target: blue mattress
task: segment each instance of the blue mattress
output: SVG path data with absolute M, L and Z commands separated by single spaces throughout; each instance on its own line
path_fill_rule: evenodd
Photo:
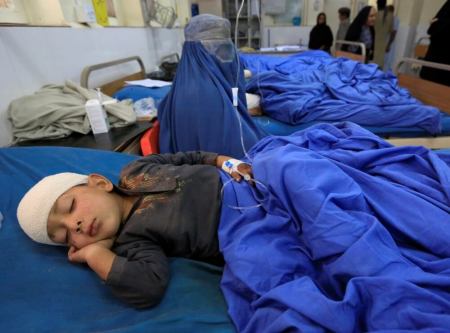
M 227 309 L 219 286 L 222 273 L 222 269 L 206 264 L 178 258 L 171 259 L 171 280 L 166 294 L 161 304 L 154 308 L 143 310 L 136 310 L 122 303 L 113 296 L 108 289 L 87 266 L 68 263 L 66 248 L 38 244 L 33 242 L 21 231 L 16 218 L 16 210 L 20 198 L 36 181 L 49 174 L 65 171 L 85 173 L 98 172 L 106 175 L 116 182 L 118 173 L 122 166 L 136 157 L 117 153 L 84 149 L 53 147 L 20 147 L 18 148 L 0 148 L 0 183 L 2 190 L 0 201 L 0 212 L 5 216 L 0 226 L 0 332 L 188 332 L 233 332 L 234 329 L 227 315 Z
M 320 122 L 309 122 L 296 125 L 293 125 L 282 122 L 267 116 L 256 116 L 252 118 L 255 123 L 268 133 L 274 135 L 288 135 L 292 133 L 309 127 Z M 417 127 L 406 128 L 396 127 L 377 127 L 363 126 L 368 130 L 382 137 L 388 138 L 392 136 L 399 137 L 428 137 L 432 136 L 426 131 Z M 443 112 L 441 120 L 442 132 L 438 135 L 450 135 L 450 115 L 444 114 Z

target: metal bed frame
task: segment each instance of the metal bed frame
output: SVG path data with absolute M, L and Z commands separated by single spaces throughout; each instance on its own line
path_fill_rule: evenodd
M 140 80 L 145 78 L 145 67 L 142 60 L 139 56 L 133 56 L 125 58 L 92 65 L 84 68 L 81 74 L 80 85 L 85 88 L 89 88 L 89 79 L 92 72 L 126 63 L 136 61 L 140 67 L 140 71 L 120 78 L 110 82 L 102 85 L 99 87 L 105 95 L 111 96 L 118 90 L 123 87 L 125 81 Z
M 401 68 L 404 64 L 409 64 L 428 67 L 450 71 L 450 65 L 431 62 L 410 58 L 402 58 L 396 66 L 396 72 L 400 86 L 409 90 L 412 96 L 413 96 L 424 103 L 436 107 L 445 113 L 450 114 L 450 87 L 430 81 L 422 79 L 419 77 L 400 72 Z M 412 145 L 421 145 L 433 149 L 450 148 L 450 136 L 444 136 L 407 138 L 391 138 L 386 140 L 397 146 Z
M 334 46 L 335 49 L 334 54 L 335 57 L 342 57 L 347 58 L 364 63 L 366 62 L 366 47 L 364 43 L 342 40 L 336 40 Z M 350 45 L 357 46 L 361 48 L 361 54 L 358 54 L 346 51 L 342 51 L 337 49 L 337 45 Z

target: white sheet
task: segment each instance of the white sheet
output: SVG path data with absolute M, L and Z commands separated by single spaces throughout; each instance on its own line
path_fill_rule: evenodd
M 159 80 L 145 79 L 143 80 L 125 81 L 126 84 L 131 85 L 135 85 L 153 88 L 154 87 L 162 87 L 167 86 L 173 84 L 170 82 L 163 81 Z

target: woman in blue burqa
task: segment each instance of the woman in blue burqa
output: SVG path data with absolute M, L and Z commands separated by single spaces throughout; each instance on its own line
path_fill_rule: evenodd
M 194 16 L 185 28 L 185 40 L 180 63 L 170 92 L 160 105 L 158 117 L 160 124 L 160 152 L 165 153 L 171 153 L 196 150 L 211 151 L 237 158 L 244 156 L 246 151 L 266 134 L 255 125 L 247 112 L 247 107 L 245 97 L 245 84 L 242 66 L 239 62 L 234 45 L 230 38 L 230 22 L 223 18 L 207 14 Z M 232 87 L 238 87 L 238 107 L 233 107 Z

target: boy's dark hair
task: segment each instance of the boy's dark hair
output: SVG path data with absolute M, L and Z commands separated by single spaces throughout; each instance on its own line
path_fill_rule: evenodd
M 347 7 L 343 7 L 339 8 L 338 12 L 339 14 L 348 18 L 350 17 L 350 13 L 351 13 L 350 9 Z

